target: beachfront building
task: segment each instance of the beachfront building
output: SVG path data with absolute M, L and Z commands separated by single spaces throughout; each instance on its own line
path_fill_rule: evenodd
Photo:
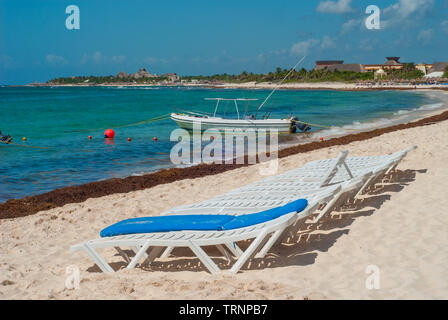
M 180 77 L 175 73 L 167 73 L 162 76 L 167 78 L 169 82 L 178 82 L 180 81 Z
M 315 70 L 321 70 L 326 69 L 333 72 L 337 70 L 341 72 L 344 71 L 361 72 L 365 72 L 364 67 L 363 65 L 358 63 L 348 64 L 344 64 L 342 60 L 328 60 L 326 61 L 316 61 L 316 65 L 314 69 Z
M 366 71 L 376 71 L 381 69 L 386 70 L 399 70 L 403 68 L 404 64 L 400 62 L 399 61 L 400 57 L 386 57 L 387 61 L 383 64 L 368 64 L 364 65 L 365 72 Z
M 314 69 L 315 70 L 324 70 L 322 69 L 338 66 L 343 65 L 344 60 L 324 60 L 320 61 L 316 61 L 316 65 Z
M 400 57 L 387 57 L 385 64 L 368 64 L 364 65 L 359 63 L 345 64 L 343 60 L 326 60 L 316 61 L 316 65 L 314 70 L 320 70 L 327 69 L 331 71 L 336 71 L 334 70 L 342 71 L 365 72 L 375 72 L 381 70 L 378 74 L 380 76 L 386 74 L 386 70 L 398 70 L 403 68 L 404 64 L 399 61 Z
M 415 66 L 416 69 L 422 71 L 424 75 L 428 74 L 429 70 L 431 69 L 433 65 L 432 64 L 420 63 Z
M 437 72 L 441 72 L 443 73 L 448 66 L 448 62 L 435 62 L 428 71 L 430 73 Z
M 139 71 L 133 74 L 127 74 L 126 72 L 122 71 L 117 74 L 116 77 L 121 79 L 130 78 L 134 79 L 149 78 L 153 78 L 157 77 L 157 75 L 149 73 L 145 68 L 140 68 Z
M 380 68 L 381 69 L 379 69 L 375 71 L 374 72 L 374 78 L 375 80 L 380 79 L 386 76 L 387 74 L 384 70 Z
M 448 66 L 448 62 L 436 62 L 429 66 L 426 76 L 425 74 L 425 79 L 442 79 L 445 71 Z

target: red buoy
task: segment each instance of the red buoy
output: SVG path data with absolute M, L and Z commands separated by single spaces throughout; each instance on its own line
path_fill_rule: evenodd
M 92 136 L 88 136 L 88 139 L 91 140 L 92 138 Z
M 111 129 L 107 129 L 104 133 L 104 138 L 106 138 L 113 139 L 115 135 L 115 132 Z
M 131 140 L 131 138 L 127 138 L 127 141 L 130 142 Z
M 157 137 L 154 137 L 153 140 L 156 141 L 158 140 Z

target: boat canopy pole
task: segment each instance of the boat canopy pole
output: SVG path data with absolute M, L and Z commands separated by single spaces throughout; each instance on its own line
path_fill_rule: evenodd
M 214 111 L 214 115 L 213 115 L 215 118 L 216 114 L 220 100 L 221 99 L 217 99 L 217 103 Z
M 214 116 L 216 116 L 216 114 L 220 101 L 234 101 L 238 118 L 239 120 L 239 111 L 237 103 L 237 101 L 255 101 L 259 99 L 251 99 L 239 98 L 235 99 L 217 98 L 206 98 L 203 100 L 217 100 L 217 104 L 216 104 L 214 112 Z
M 290 69 L 290 70 L 287 74 L 282 80 L 272 91 L 258 108 L 256 111 L 255 116 L 256 116 L 258 112 L 268 100 L 272 95 L 280 86 L 287 78 L 291 73 L 294 69 L 295 70 L 298 65 L 305 59 L 306 55 L 304 57 L 298 61 L 294 67 Z
M 239 111 L 237 103 L 237 100 L 234 100 L 235 105 L 238 119 L 238 121 L 240 117 L 239 116 Z

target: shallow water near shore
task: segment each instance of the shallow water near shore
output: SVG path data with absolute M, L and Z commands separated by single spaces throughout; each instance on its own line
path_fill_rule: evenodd
M 203 99 L 211 97 L 240 98 L 254 98 L 260 100 L 240 104 L 240 111 L 254 112 L 270 91 L 266 90 L 218 89 L 159 87 L 53 87 L 34 88 L 30 87 L 2 87 L 0 91 L 0 129 L 3 133 L 12 135 L 16 144 L 43 147 L 34 148 L 12 145 L 0 145 L 0 201 L 41 193 L 61 187 L 111 178 L 143 173 L 174 166 L 169 159 L 169 153 L 175 142 L 170 141 L 170 133 L 179 126 L 169 119 L 134 125 L 125 126 L 178 111 L 214 112 L 214 104 Z M 332 91 L 278 90 L 258 115 L 262 116 L 266 112 L 271 112 L 270 117 L 286 117 L 292 113 L 303 121 L 332 127 L 323 129 L 314 127 L 308 139 L 314 139 L 319 136 L 334 136 L 408 120 L 444 107 L 437 97 L 418 92 L 386 91 L 346 92 Z M 228 116 L 235 116 L 234 105 L 223 103 L 220 111 Z M 103 135 L 105 128 L 115 128 L 116 135 L 113 141 L 104 140 Z M 305 141 L 304 137 L 297 135 L 288 140 L 288 144 Z M 22 137 L 27 137 L 27 142 L 22 142 Z M 129 136 L 133 141 L 127 142 Z M 92 140 L 86 139 L 90 135 Z

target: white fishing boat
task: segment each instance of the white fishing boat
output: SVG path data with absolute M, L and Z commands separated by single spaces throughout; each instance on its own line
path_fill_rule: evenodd
M 297 117 L 289 116 L 284 118 L 270 119 L 269 117 L 270 113 L 267 113 L 260 118 L 257 117 L 258 112 L 282 83 L 304 58 L 302 58 L 290 71 L 280 83 L 273 90 L 258 108 L 254 114 L 249 114 L 246 108 L 242 115 L 238 106 L 238 102 L 243 102 L 255 101 L 259 99 L 247 99 L 239 98 L 235 99 L 221 98 L 206 98 L 206 100 L 216 100 L 216 105 L 213 113 L 209 114 L 186 111 L 182 113 L 171 113 L 171 119 L 177 123 L 182 129 L 193 130 L 195 125 L 202 131 L 212 129 L 221 131 L 227 129 L 239 129 L 243 130 L 252 129 L 256 131 L 263 130 L 269 131 L 276 130 L 280 133 L 294 133 L 298 131 L 305 132 L 311 129 L 308 125 L 299 121 Z M 228 117 L 224 118 L 217 115 L 218 109 L 221 101 L 234 102 L 236 114 L 233 118 Z
M 255 101 L 258 99 L 244 99 L 240 98 L 236 99 L 218 98 L 206 98 L 206 100 L 215 100 L 217 101 L 214 112 L 212 115 L 194 112 L 174 113 L 171 114 L 171 119 L 177 123 L 179 127 L 188 130 L 193 130 L 193 126 L 196 124 L 201 131 L 212 129 L 221 131 L 227 129 L 239 129 L 243 130 L 252 129 L 256 131 L 263 130 L 269 131 L 272 130 L 276 130 L 280 133 L 295 133 L 301 124 L 297 122 L 297 118 L 291 116 L 279 119 L 269 119 L 269 114 L 265 114 L 261 119 L 256 119 L 256 116 L 245 112 L 241 114 L 238 106 L 238 102 L 245 101 Z M 235 106 L 236 118 L 224 118 L 216 115 L 221 101 L 233 101 Z
M 240 129 L 244 130 L 249 129 L 253 129 L 256 131 L 263 129 L 268 131 L 274 129 L 282 133 L 294 132 L 294 120 L 292 117 L 281 119 L 272 119 L 266 118 L 260 119 L 256 119 L 254 115 L 245 113 L 241 116 L 238 104 L 239 101 L 255 101 L 258 99 L 244 99 L 208 98 L 205 100 L 215 100 L 217 101 L 214 113 L 211 115 L 193 112 L 179 113 L 172 113 L 171 117 L 182 129 L 193 130 L 194 124 L 200 125 L 200 130 L 216 129 L 214 130 L 236 129 Z M 217 116 L 217 112 L 221 101 L 233 101 L 235 105 L 236 118 L 225 118 Z

